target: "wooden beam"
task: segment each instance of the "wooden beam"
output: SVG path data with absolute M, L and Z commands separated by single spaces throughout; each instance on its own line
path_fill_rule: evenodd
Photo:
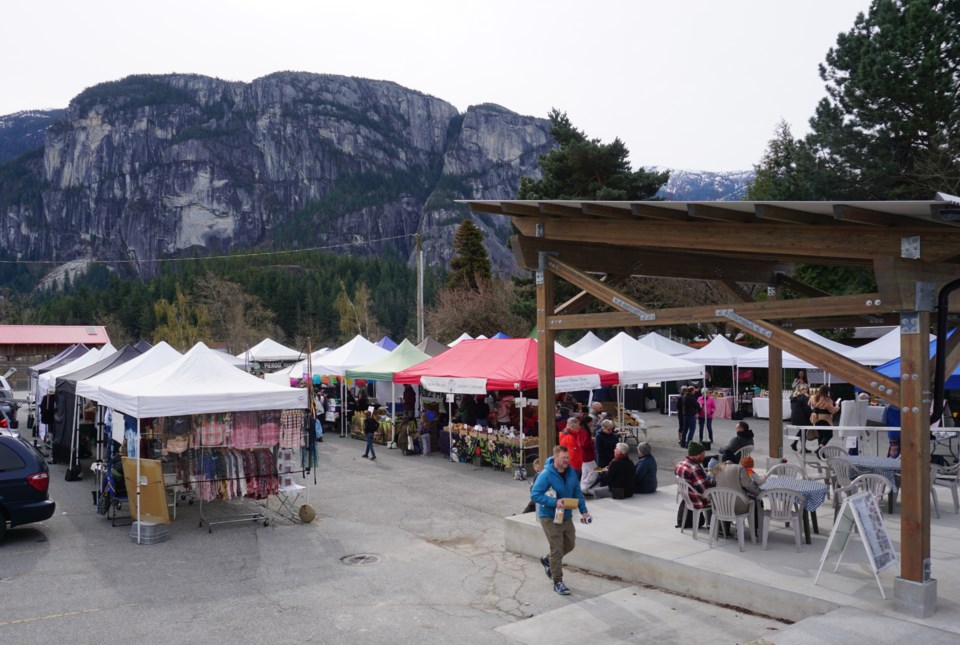
M 823 297 L 832 295 L 830 293 L 806 284 L 792 277 L 782 273 L 778 273 L 775 280 L 776 284 L 785 287 L 798 294 L 808 297 Z
M 753 319 L 747 320 L 741 315 L 725 320 L 728 324 L 756 337 L 760 340 L 789 353 L 843 379 L 867 392 L 894 404 L 900 399 L 900 384 L 896 381 L 883 376 L 871 369 L 769 322 Z
M 746 212 L 704 204 L 688 204 L 687 209 L 689 214 L 693 217 L 698 219 L 713 220 L 724 222 L 741 223 L 749 223 L 755 221 L 755 215 L 750 212 Z
M 833 206 L 834 217 L 841 221 L 881 227 L 921 227 L 925 228 L 936 225 L 933 221 L 867 209 L 844 204 L 837 204 Z
M 765 204 L 758 204 L 754 206 L 755 215 L 759 219 L 791 224 L 812 225 L 817 225 L 832 224 L 836 222 L 833 217 L 793 209 L 780 206 Z
M 640 216 L 656 220 L 677 221 L 687 221 L 691 219 L 687 212 L 669 208 L 650 205 L 633 203 L 631 206 L 632 213 L 636 216 Z
M 628 205 L 622 207 L 613 205 L 590 203 L 583 203 L 581 208 L 584 214 L 588 216 L 626 220 L 631 220 L 635 219 L 633 212 Z
M 470 202 L 469 207 L 472 212 L 483 213 L 503 215 L 506 214 L 503 210 L 499 202 Z
M 502 202 L 500 207 L 503 213 L 509 215 L 517 215 L 527 217 L 541 217 L 545 215 L 540 209 L 539 205 L 535 203 Z
M 558 219 L 544 222 L 546 238 L 550 240 L 605 244 L 615 240 L 617 245 L 726 253 L 747 257 L 767 257 L 781 261 L 802 258 L 802 261 L 829 264 L 872 262 L 876 258 L 899 257 L 901 241 L 905 234 L 918 234 L 921 238 L 922 259 L 931 263 L 955 256 L 960 245 L 960 230 L 948 227 L 923 229 L 866 227 L 855 225 L 835 224 L 826 236 L 820 227 L 765 224 L 733 225 L 719 222 L 661 221 L 624 222 L 613 220 L 590 220 Z M 529 218 L 516 217 L 512 220 L 522 234 L 533 237 L 536 222 Z
M 547 215 L 582 218 L 585 216 L 581 209 L 575 206 L 563 204 L 549 203 L 541 203 L 539 206 L 540 213 Z
M 552 315 L 563 315 L 579 313 L 598 299 L 587 291 L 582 291 L 567 301 L 557 306 Z M 629 277 L 627 276 L 613 276 L 609 274 L 599 278 L 600 281 L 617 288 Z
M 685 253 L 666 250 L 640 249 L 609 244 L 586 244 L 571 241 L 559 242 L 528 236 L 513 236 L 510 244 L 519 267 L 536 270 L 539 251 L 546 251 L 586 272 L 622 275 L 637 275 L 657 277 L 669 277 L 702 280 L 706 274 L 711 279 L 727 279 L 745 283 L 754 282 L 768 283 L 773 280 L 775 271 L 791 270 L 791 265 L 760 260 L 725 258 L 721 261 L 714 255 L 699 253 Z
M 631 314 L 616 312 L 552 317 L 549 322 L 550 327 L 555 330 L 686 324 L 698 322 L 723 322 L 727 319 L 716 311 L 723 309 L 735 309 L 736 313 L 744 317 L 781 320 L 786 319 L 821 318 L 852 315 L 860 315 L 867 310 L 866 302 L 876 299 L 876 294 L 859 295 L 799 300 L 779 300 L 727 305 L 704 305 L 648 311 L 656 316 L 654 321 L 643 321 Z
M 892 304 L 899 312 L 917 309 L 916 295 L 918 283 L 931 283 L 937 291 L 941 286 L 960 277 L 960 264 L 934 263 L 896 257 L 887 257 L 874 260 L 874 270 L 881 299 Z
M 540 463 L 544 464 L 552 452 L 557 440 L 555 405 L 555 332 L 547 326 L 548 313 L 554 309 L 554 277 L 550 271 L 537 271 L 536 295 L 537 299 L 538 381 L 538 443 Z
M 899 404 L 901 411 L 901 505 L 900 509 L 901 531 L 901 578 L 919 583 L 924 581 L 924 563 L 930 556 L 930 440 L 929 401 L 924 399 L 924 391 L 929 392 L 929 343 L 927 333 L 930 327 L 929 313 L 923 312 L 904 313 L 901 325 L 901 388 Z M 911 316 L 916 323 L 911 325 Z
M 937 347 L 937 353 L 945 352 L 945 362 L 944 379 L 948 378 L 960 365 L 960 331 L 955 331 L 947 340 L 943 348 Z M 935 367 L 935 355 L 930 361 L 931 384 L 932 385 Z
M 727 293 L 731 300 L 742 303 L 754 302 L 754 301 L 749 292 L 743 289 L 737 282 L 729 280 L 719 280 L 715 282 L 723 291 Z
M 562 261 L 549 256 L 546 260 L 546 269 L 556 275 L 590 293 L 598 299 L 619 311 L 628 312 L 643 319 L 647 317 L 647 312 L 643 311 L 641 304 L 633 299 L 621 293 L 616 289 L 594 278 Z

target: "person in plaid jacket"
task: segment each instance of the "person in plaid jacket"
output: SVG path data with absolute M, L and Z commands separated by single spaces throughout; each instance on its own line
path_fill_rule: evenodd
M 713 485 L 707 478 L 706 472 L 703 467 L 705 449 L 703 445 L 696 441 L 691 441 L 688 445 L 688 456 L 675 467 L 675 475 L 688 483 L 691 488 L 690 499 L 696 509 L 706 508 L 710 505 L 709 500 L 706 496 L 706 490 Z M 678 526 L 683 522 L 685 513 L 685 503 L 681 502 L 678 514 Z

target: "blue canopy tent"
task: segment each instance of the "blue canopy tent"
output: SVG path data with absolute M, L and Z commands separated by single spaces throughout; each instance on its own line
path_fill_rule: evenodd
M 897 358 L 877 367 L 876 371 L 895 380 L 899 380 L 900 376 L 900 359 Z M 952 374 L 948 375 L 945 384 L 945 389 L 960 389 L 960 366 Z M 931 358 L 936 354 L 936 340 L 930 341 L 930 349 L 929 354 Z M 948 333 L 948 338 L 956 331 L 956 327 Z
M 505 334 L 501 331 L 500 331 L 491 338 L 496 339 L 510 339 L 511 337 Z
M 392 351 L 398 347 L 397 343 L 387 336 L 385 336 L 376 343 L 376 346 L 380 347 L 389 351 Z

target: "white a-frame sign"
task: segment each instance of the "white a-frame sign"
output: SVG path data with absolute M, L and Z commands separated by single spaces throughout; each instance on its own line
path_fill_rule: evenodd
M 860 492 L 845 499 L 835 522 L 820 560 L 820 565 L 814 582 L 817 584 L 825 563 L 831 557 L 838 554 L 834 572 L 838 571 L 842 558 L 855 526 L 859 533 L 882 597 L 886 598 L 878 573 L 895 565 L 898 559 L 885 527 L 877 502 L 873 495 L 867 492 Z

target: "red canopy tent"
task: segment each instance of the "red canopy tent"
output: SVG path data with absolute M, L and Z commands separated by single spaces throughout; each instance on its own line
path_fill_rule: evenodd
M 451 393 L 480 393 L 493 390 L 523 390 L 536 388 L 538 376 L 537 343 L 534 339 L 520 339 L 472 340 L 462 341 L 444 353 L 395 374 L 394 381 L 401 384 L 421 385 L 428 390 Z M 575 362 L 558 354 L 555 358 L 556 391 L 580 391 L 618 383 L 618 374 Z

